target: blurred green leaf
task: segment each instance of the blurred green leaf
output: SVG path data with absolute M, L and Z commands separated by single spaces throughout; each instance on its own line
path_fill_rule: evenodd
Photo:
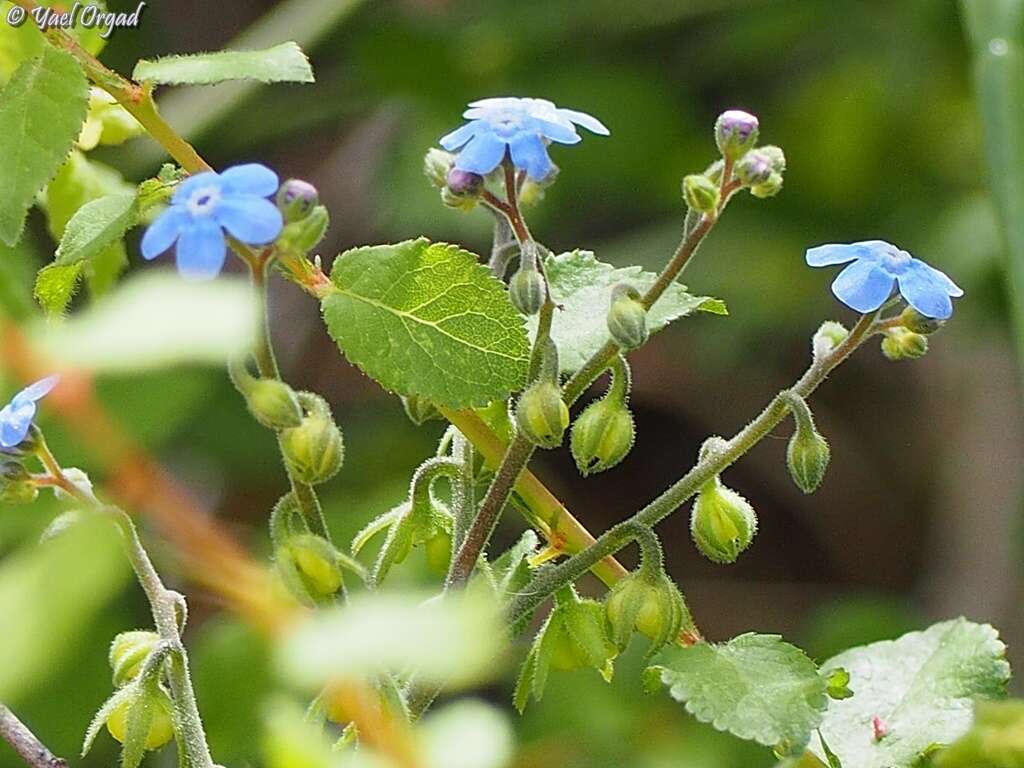
M 2 0 L 0 4 L 0 84 L 6 81 L 18 66 L 26 60 L 42 53 L 46 45 L 43 36 L 36 25 L 29 19 L 17 26 L 5 22 L 13 5 L 9 0 Z M 107 41 L 102 35 L 104 29 L 100 24 L 89 28 L 82 26 L 80 14 L 74 26 L 67 30 L 89 53 L 96 55 L 104 48 Z M 64 0 L 38 0 L 38 6 L 65 11 L 69 9 Z M 104 11 L 107 6 L 103 0 L 90 0 L 90 4 Z
M 747 633 L 722 644 L 699 643 L 688 647 L 670 647 L 661 653 L 651 670 L 656 672 L 673 697 L 698 719 L 740 737 L 788 752 L 803 748 L 822 719 L 822 714 L 828 705 L 825 680 L 802 650 L 783 641 L 779 636 Z
M 490 401 L 504 398 L 524 384 L 529 360 L 529 345 L 521 317 L 511 304 L 503 284 L 490 275 L 474 255 L 455 246 L 418 239 L 392 245 L 370 246 L 348 250 L 335 260 L 330 277 L 335 288 L 323 300 L 323 313 L 329 332 L 347 358 L 387 389 L 403 395 L 417 395 L 448 406 L 485 405 Z
M 559 348 L 559 360 L 562 371 L 574 372 L 610 338 L 606 322 L 612 288 L 621 283 L 627 283 L 643 293 L 655 282 L 657 275 L 635 266 L 618 268 L 601 262 L 589 251 L 576 250 L 550 257 L 544 262 L 552 298 L 560 308 L 555 312 L 551 333 Z M 651 333 L 657 332 L 674 320 L 696 311 L 703 311 L 715 314 L 728 314 L 724 303 L 717 299 L 689 295 L 683 285 L 673 283 L 648 313 L 647 325 Z M 531 318 L 531 326 L 535 328 L 537 319 Z
M 260 319 L 260 306 L 250 287 L 243 280 L 224 277 L 208 282 L 190 282 L 167 270 L 148 271 L 127 281 L 110 297 L 56 327 L 43 329 L 40 341 L 57 362 L 103 372 L 142 371 L 186 362 L 222 365 L 229 356 L 253 348 Z
M 264 83 L 285 82 L 312 83 L 315 79 L 307 57 L 296 42 L 286 42 L 268 49 L 259 51 L 231 51 L 167 57 L 152 61 L 141 60 L 136 64 L 133 74 L 134 80 L 175 85 L 203 85 L 235 80 L 256 80 Z
M 511 758 L 513 745 L 511 729 L 505 717 L 493 707 L 474 701 L 460 701 L 438 710 L 427 716 L 422 723 L 421 739 L 429 768 L 503 768 Z
M 0 93 L 0 153 L 6 169 L 0 177 L 0 240 L 11 246 L 20 238 L 27 212 L 34 201 L 36 193 L 54 176 L 71 149 L 85 119 L 87 107 L 88 87 L 85 76 L 76 60 L 67 53 L 47 45 L 39 56 L 21 65 Z
M 978 702 L 975 706 L 973 726 L 963 737 L 935 756 L 934 763 L 937 768 L 1024 768 L 1024 701 L 1015 700 L 1003 702 Z
M 1005 648 L 992 626 L 975 624 L 962 618 L 937 624 L 924 631 L 909 633 L 894 641 L 884 641 L 845 651 L 822 665 L 823 675 L 840 666 L 849 671 L 854 697 L 831 703 L 820 730 L 844 765 L 860 768 L 887 768 L 894 765 L 908 765 L 934 744 L 950 743 L 960 737 L 970 726 L 970 703 L 977 698 L 997 698 L 1004 695 L 1010 670 L 1004 658 Z M 876 740 L 873 721 L 876 717 L 885 735 Z

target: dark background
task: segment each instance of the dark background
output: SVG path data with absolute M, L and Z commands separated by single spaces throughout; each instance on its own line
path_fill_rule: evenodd
M 791 484 L 784 466 L 787 424 L 722 478 L 755 506 L 761 525 L 753 546 L 731 567 L 703 560 L 689 539 L 687 508 L 660 526 L 670 566 L 704 632 L 716 640 L 749 630 L 781 633 L 822 661 L 839 649 L 960 615 L 999 626 L 1016 661 L 1023 636 L 1020 521 L 1021 403 L 1001 272 L 1002 243 L 986 181 L 966 45 L 956 3 L 941 0 L 676 1 L 360 2 L 297 0 L 286 2 L 164 0 L 145 9 L 141 29 L 118 31 L 102 59 L 125 73 L 139 57 L 298 40 L 311 54 L 317 85 L 166 90 L 163 111 L 216 167 L 254 159 L 316 184 L 333 216 L 324 258 L 357 244 L 396 241 L 422 234 L 488 251 L 488 216 L 445 209 L 420 170 L 422 154 L 458 122 L 465 102 L 489 95 L 534 95 L 595 114 L 612 132 L 551 153 L 563 172 L 541 206 L 528 213 L 534 236 L 556 251 L 585 246 L 613 263 L 660 268 L 675 246 L 684 210 L 678 182 L 715 159 L 711 125 L 722 109 L 743 108 L 760 116 L 763 141 L 784 147 L 789 165 L 783 193 L 767 202 L 739 195 L 685 276 L 693 291 L 725 299 L 730 317 L 701 316 L 681 321 L 633 356 L 638 444 L 623 465 L 584 482 L 565 451 L 544 454 L 535 470 L 595 533 L 633 512 L 686 470 L 708 434 L 731 435 L 805 368 L 811 333 L 824 319 L 853 320 L 827 289 L 835 272 L 806 268 L 802 252 L 813 244 L 876 238 L 890 240 L 950 274 L 966 291 L 953 320 L 920 361 L 891 363 L 870 343 L 828 381 L 811 402 L 820 428 L 832 444 L 833 461 L 821 491 L 806 497 Z M 338 356 L 309 298 L 278 280 L 271 295 L 275 334 L 286 379 L 327 396 L 347 437 L 347 467 L 324 491 L 337 539 L 402 500 L 411 470 L 432 451 L 441 426 L 413 427 L 398 403 Z M 624 663 L 612 688 L 587 672 L 553 679 L 547 698 L 520 722 L 525 746 L 516 766 L 719 766 L 771 764 L 769 751 L 746 747 L 694 724 L 665 696 L 641 698 L 635 658 Z M 192 370 L 151 376 L 146 391 L 169 402 L 152 442 L 161 457 L 254 549 L 266 552 L 265 516 L 285 485 L 270 434 L 253 425 L 221 372 Z M 258 759 L 258 710 L 271 682 L 261 641 L 196 593 L 190 637 L 199 694 L 217 760 L 231 765 Z M 133 588 L 75 639 L 75 650 L 20 708 L 59 751 L 73 755 L 90 712 L 108 693 L 105 645 L 117 631 L 146 623 L 145 604 Z M 146 139 L 98 155 L 137 179 L 154 171 L 163 157 Z M 46 523 L 38 509 L 13 511 L 0 530 L 0 554 Z M 114 743 L 103 735 L 89 765 L 112 761 Z M 110 381 L 107 396 L 116 408 L 127 382 Z M 511 519 L 501 536 L 515 536 L 520 522 Z M 40 265 L 53 248 L 40 238 Z M 0 767 L 16 763 L 0 746 Z M 414 564 L 397 577 L 418 579 Z

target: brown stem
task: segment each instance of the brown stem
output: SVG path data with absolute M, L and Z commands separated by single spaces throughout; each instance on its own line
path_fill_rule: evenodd
M 28 765 L 34 768 L 67 768 L 67 761 L 54 755 L 14 714 L 9 708 L 0 703 L 0 735 Z

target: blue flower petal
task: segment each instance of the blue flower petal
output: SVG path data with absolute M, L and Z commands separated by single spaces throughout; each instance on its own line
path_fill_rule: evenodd
M 535 134 L 525 133 L 519 133 L 510 140 L 509 145 L 513 164 L 518 168 L 525 170 L 529 177 L 537 181 L 541 180 L 549 174 L 552 168 L 552 164 L 545 145 L 541 138 Z
M 476 135 L 479 130 L 486 127 L 479 121 L 473 121 L 462 126 L 447 134 L 439 140 L 439 145 L 449 151 L 455 151 L 463 146 Z
M 218 204 L 213 215 L 216 221 L 233 236 L 244 243 L 251 245 L 264 245 L 276 239 L 283 229 L 283 218 L 278 208 L 267 199 L 253 195 L 233 195 L 222 199 Z
M 0 447 L 11 448 L 20 444 L 26 437 L 36 413 L 36 404 L 30 401 L 20 407 L 16 407 L 12 404 L 5 406 L 0 412 Z
M 859 259 L 841 271 L 831 286 L 835 296 L 846 305 L 862 314 L 876 310 L 885 302 L 892 292 L 894 278 L 869 259 Z
M 279 179 L 276 173 L 262 164 L 254 163 L 232 166 L 219 174 L 225 192 L 269 197 L 275 193 L 279 186 Z
M 964 294 L 963 290 L 950 278 L 943 272 L 915 258 L 912 262 L 920 263 L 932 273 L 933 277 L 943 285 L 948 295 L 952 297 L 962 297 Z
M 546 138 L 552 141 L 565 144 L 574 144 L 579 143 L 582 139 L 574 129 L 566 127 L 557 123 L 542 119 L 536 118 L 532 118 L 524 122 L 524 129 L 532 129 L 536 130 Z
M 562 116 L 596 134 L 605 136 L 610 135 L 610 131 L 603 123 L 593 116 L 583 112 L 559 107 L 558 111 Z
M 482 131 L 474 136 L 458 155 L 455 165 L 456 169 L 484 175 L 493 170 L 502 162 L 506 149 L 506 143 L 491 133 Z
M 191 279 L 209 279 L 215 277 L 220 271 L 225 261 L 227 246 L 221 229 L 211 217 L 204 217 L 195 220 L 183 230 L 177 244 L 176 255 L 177 266 L 182 276 Z
M 856 245 L 846 244 L 825 244 L 807 250 L 805 256 L 807 265 L 814 267 L 819 267 L 845 263 L 859 258 L 859 253 Z
M 15 409 L 22 403 L 37 401 L 49 393 L 59 382 L 60 376 L 55 374 L 40 380 L 30 385 L 15 395 L 11 402 Z
M 220 177 L 215 172 L 210 171 L 203 172 L 190 176 L 179 184 L 172 198 L 172 204 L 184 204 L 194 192 L 198 189 L 205 186 L 215 186 L 220 188 Z
M 141 244 L 141 251 L 144 258 L 148 260 L 152 260 L 170 248 L 178 238 L 183 227 L 187 225 L 191 217 L 185 207 L 181 205 L 173 205 L 168 208 L 149 226 L 144 235 Z
M 935 319 L 944 320 L 952 315 L 952 303 L 947 286 L 952 283 L 946 276 L 918 259 L 913 259 L 908 269 L 898 276 L 899 291 L 912 307 L 924 316 Z

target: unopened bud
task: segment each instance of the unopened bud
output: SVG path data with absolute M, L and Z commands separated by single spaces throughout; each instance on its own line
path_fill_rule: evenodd
M 895 327 L 887 330 L 881 343 L 881 349 L 886 358 L 892 361 L 907 359 L 916 359 L 925 355 L 928 350 L 928 339 L 925 335 L 908 330 L 902 327 Z
M 136 695 L 127 698 L 115 707 L 107 718 L 106 726 L 111 735 L 119 742 L 124 744 L 129 735 L 128 720 L 135 717 L 142 718 L 145 729 L 144 749 L 149 750 L 156 750 L 171 740 L 174 735 L 174 723 L 172 703 L 168 694 L 159 686 L 140 686 Z
M 900 316 L 900 320 L 904 328 L 915 333 L 926 335 L 933 333 L 943 326 L 944 321 L 924 316 L 912 307 L 907 306 L 902 312 Z
M 330 219 L 326 207 L 317 204 L 306 216 L 298 220 L 286 224 L 278 241 L 277 247 L 280 251 L 305 255 L 314 249 L 322 240 L 326 233 Z
M 715 124 L 715 135 L 717 146 L 724 157 L 735 160 L 743 156 L 756 144 L 759 131 L 759 122 L 756 116 L 740 110 L 728 110 L 718 117 Z
M 520 267 L 512 277 L 509 284 L 509 296 L 516 309 L 526 315 L 533 315 L 538 313 L 546 300 L 547 288 L 544 277 L 534 268 L 526 267 Z
M 483 186 L 484 178 L 479 174 L 454 168 L 448 172 L 446 179 L 446 187 L 453 194 L 461 197 L 478 195 Z
M 700 213 L 709 214 L 716 212 L 720 201 L 720 190 L 718 185 L 706 176 L 701 174 L 690 174 L 683 178 L 683 193 L 687 204 L 691 209 Z
M 554 448 L 560 446 L 570 419 L 568 408 L 563 400 L 560 387 L 551 381 L 540 381 L 527 388 L 518 401 L 516 408 L 516 420 L 519 431 L 529 442 L 543 448 Z
M 691 624 L 690 613 L 680 592 L 673 582 L 662 572 L 652 577 L 638 569 L 614 585 L 609 593 L 605 605 L 612 638 L 621 652 L 625 649 L 634 630 L 639 631 L 652 641 L 649 653 L 655 652 L 677 635 L 684 623 Z
M 270 429 L 279 430 L 298 426 L 302 421 L 302 410 L 295 392 L 285 383 L 279 380 L 270 378 L 255 379 L 245 394 L 249 409 L 257 421 Z
M 733 563 L 750 544 L 756 532 L 757 522 L 753 507 L 739 494 L 721 484 L 716 476 L 701 489 L 693 506 L 691 521 L 691 534 L 698 548 L 710 560 L 720 563 Z
M 826 321 L 821 325 L 812 338 L 812 353 L 816 360 L 828 354 L 848 337 L 849 331 L 840 323 L 833 321 Z
M 344 448 L 342 432 L 335 423 L 326 402 L 318 396 L 303 392 L 299 399 L 307 412 L 298 426 L 286 429 L 280 433 L 281 449 L 290 471 L 302 482 L 315 485 L 325 482 L 338 472 L 343 462 Z
M 155 647 L 160 641 L 160 637 L 156 632 L 144 630 L 137 630 L 119 633 L 114 639 L 109 650 L 109 661 L 113 674 L 113 682 L 117 687 L 121 687 L 138 677 L 147 658 Z
M 830 460 L 830 451 L 827 441 L 815 428 L 810 411 L 802 400 L 794 400 L 793 407 L 796 428 L 787 445 L 787 467 L 794 482 L 806 495 L 814 492 L 822 482 Z
M 633 416 L 624 402 L 607 397 L 591 404 L 581 413 L 572 426 L 570 444 L 573 457 L 580 472 L 583 476 L 604 471 L 620 463 L 632 448 L 635 438 L 635 428 Z
M 301 221 L 310 215 L 319 203 L 319 196 L 316 187 L 305 181 L 297 179 L 289 179 L 282 184 L 277 192 L 276 203 L 283 216 L 285 223 L 292 223 Z
M 440 149 L 432 148 L 425 154 L 423 168 L 424 173 L 434 186 L 440 189 L 445 187 L 447 182 L 447 176 L 453 165 L 455 160 L 455 155 Z
M 647 310 L 641 302 L 639 292 L 631 286 L 625 284 L 614 287 L 607 317 L 607 326 L 612 338 L 622 349 L 629 351 L 640 347 L 647 341 L 649 334 L 647 323 Z
M 338 553 L 330 543 L 321 537 L 311 534 L 299 534 L 292 537 L 274 553 L 278 571 L 285 583 L 300 601 L 314 605 L 324 599 L 332 597 L 341 588 L 343 580 L 338 561 Z

